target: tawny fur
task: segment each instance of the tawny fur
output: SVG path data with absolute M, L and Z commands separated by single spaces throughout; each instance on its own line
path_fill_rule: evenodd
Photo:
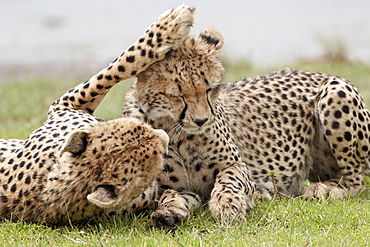
M 356 88 L 349 82 L 342 78 L 321 73 L 295 70 L 279 71 L 262 76 L 247 78 L 234 82 L 221 85 L 223 69 L 218 57 L 223 41 L 221 34 L 210 28 L 205 28 L 198 37 L 187 37 L 176 50 L 171 51 L 164 59 L 152 65 L 140 74 L 133 88 L 126 96 L 126 106 L 123 111 L 123 116 L 135 117 L 146 121 L 154 127 L 164 129 L 170 137 L 169 151 L 165 158 L 163 171 L 159 177 L 159 192 L 161 196 L 158 210 L 152 214 L 151 221 L 153 225 L 161 227 L 172 227 L 185 221 L 192 207 L 200 205 L 202 200 L 207 201 L 213 216 L 227 221 L 236 218 L 244 218 L 246 211 L 254 207 L 254 199 L 271 198 L 277 193 L 292 196 L 302 196 L 306 198 L 321 198 L 327 196 L 337 199 L 350 195 L 355 195 L 365 188 L 362 171 L 368 163 L 369 147 L 370 114 Z M 307 178 L 313 183 L 302 191 L 302 182 Z
M 137 75 L 153 63 L 162 59 L 169 50 L 175 46 L 187 35 L 194 20 L 194 8 L 181 6 L 174 10 L 167 11 L 159 17 L 139 39 L 106 68 L 102 70 L 87 81 L 70 90 L 50 106 L 47 119 L 44 125 L 32 133 L 27 140 L 0 140 L 0 217 L 16 221 L 20 219 L 31 222 L 57 224 L 70 223 L 100 214 L 103 209 L 115 209 L 119 210 L 148 188 L 155 190 L 156 177 L 163 169 L 163 154 L 167 151 L 168 135 L 162 130 L 155 130 L 150 126 L 137 120 L 124 118 L 104 122 L 91 115 L 111 88 L 120 81 Z

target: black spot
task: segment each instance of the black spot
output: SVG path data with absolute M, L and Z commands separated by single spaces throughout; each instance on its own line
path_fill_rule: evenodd
M 8 200 L 7 196 L 3 195 L 0 196 L 0 201 L 3 203 L 7 203 L 8 201 Z
M 132 63 L 135 61 L 135 56 L 128 56 L 126 59 L 127 62 Z
M 279 166 L 279 170 L 282 171 L 284 171 L 286 168 L 283 166 Z
M 213 178 L 216 179 L 216 177 L 219 172 L 219 170 L 217 169 L 215 170 L 214 170 L 213 174 Z
M 346 105 L 345 104 L 342 108 L 342 111 L 345 113 L 349 113 L 349 107 Z
M 15 192 L 17 188 L 16 184 L 13 184 L 10 189 L 12 192 Z
M 358 117 L 360 121 L 364 121 L 365 120 L 362 114 L 360 113 L 358 113 Z
M 338 93 L 338 96 L 342 98 L 345 98 L 346 97 L 346 93 L 344 91 L 340 90 Z
M 82 105 L 87 103 L 87 101 L 80 99 L 79 98 L 79 103 Z
M 337 118 L 341 118 L 342 116 L 342 115 L 341 111 L 338 110 L 334 112 L 334 116 Z
M 338 121 L 333 121 L 332 124 L 332 128 L 334 129 L 338 129 L 340 125 Z
M 358 138 L 361 140 L 365 139 L 364 138 L 364 136 L 362 131 L 358 131 Z
M 95 97 L 99 94 L 96 92 L 91 92 L 90 95 L 91 97 Z
M 19 152 L 17 156 L 17 158 L 21 158 L 23 154 L 23 152 Z
M 344 138 L 348 141 L 351 141 L 352 140 L 352 136 L 350 132 L 346 131 L 344 134 Z
M 171 176 L 170 179 L 170 181 L 174 182 L 178 182 L 179 180 L 177 177 L 173 176 Z
M 128 50 L 129 51 L 133 51 L 135 48 L 135 46 L 131 46 Z
M 103 78 L 103 74 L 101 74 L 97 76 L 97 79 L 100 80 Z
M 154 54 L 152 50 L 149 50 L 148 55 L 149 58 L 153 58 L 154 56 Z
M 121 65 L 119 66 L 118 67 L 118 71 L 123 72 L 125 71 L 125 67 Z
M 208 165 L 208 168 L 211 169 L 216 165 L 216 163 L 212 163 Z
M 202 167 L 203 163 L 202 165 L 202 162 L 198 162 L 195 167 L 196 169 L 196 171 L 200 171 Z
M 145 56 L 146 54 L 146 50 L 144 48 L 141 52 L 141 56 Z

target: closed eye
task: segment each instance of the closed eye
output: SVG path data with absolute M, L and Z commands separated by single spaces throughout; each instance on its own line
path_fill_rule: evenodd
M 206 90 L 206 92 L 207 94 L 214 90 L 218 90 L 220 88 L 221 84 L 214 84 L 216 85 L 212 85 L 212 87 Z
M 215 90 L 220 89 L 221 85 L 222 84 L 213 84 L 211 88 L 213 90 Z

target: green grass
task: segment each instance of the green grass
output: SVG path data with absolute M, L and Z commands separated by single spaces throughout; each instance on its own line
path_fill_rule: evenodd
M 118 217 L 97 219 L 84 224 L 60 227 L 54 227 L 24 223 L 25 222 L 11 223 L 6 220 L 0 221 L 0 246 L 154 246 L 367 246 L 370 241 L 370 192 L 368 189 L 358 196 L 338 201 L 307 201 L 297 198 L 282 198 L 276 199 L 271 202 L 258 202 L 256 209 L 247 214 L 246 221 L 228 225 L 213 221 L 206 206 L 195 211 L 186 224 L 175 231 L 160 230 L 151 228 L 148 223 L 148 214 L 123 218 Z M 45 122 L 48 106 L 70 88 L 87 78 L 73 78 L 67 82 L 63 82 L 59 80 L 31 79 L 21 82 L 9 82 L 0 86 L 0 138 L 24 138 Z M 314 70 L 341 76 L 349 80 L 358 87 L 368 106 L 370 106 L 370 67 L 363 64 L 342 61 L 329 63 L 324 61 L 309 62 L 301 61 L 289 67 L 297 69 Z M 119 117 L 123 104 L 124 93 L 133 81 L 128 81 L 117 85 L 109 94 L 95 114 L 104 119 L 110 119 Z M 223 58 L 226 69 L 225 81 L 237 80 L 244 76 L 254 76 L 282 68 L 261 69 L 243 60 L 233 61 Z M 370 182 L 368 178 L 368 187 Z
M 294 199 L 284 198 L 275 200 L 271 202 L 259 202 L 255 210 L 249 213 L 245 221 L 227 225 L 212 220 L 208 210 L 204 208 L 197 209 L 187 223 L 175 231 L 160 230 L 151 228 L 148 223 L 148 215 L 142 215 L 125 218 L 117 218 L 101 219 L 93 223 L 81 225 L 60 227 L 55 228 L 41 225 L 29 224 L 23 222 L 13 223 L 3 221 L 0 226 L 0 239 L 6 239 L 6 246 L 43 246 L 47 245 L 56 246 L 118 246 L 122 245 L 129 246 L 367 246 L 370 240 L 370 212 L 368 208 L 370 191 L 368 191 L 359 196 L 338 201 L 311 202 L 300 199 Z

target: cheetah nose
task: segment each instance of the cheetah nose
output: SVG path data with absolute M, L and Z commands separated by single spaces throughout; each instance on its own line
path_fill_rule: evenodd
M 209 120 L 207 119 L 209 118 L 205 118 L 203 119 L 195 119 L 194 122 L 200 127 Z

